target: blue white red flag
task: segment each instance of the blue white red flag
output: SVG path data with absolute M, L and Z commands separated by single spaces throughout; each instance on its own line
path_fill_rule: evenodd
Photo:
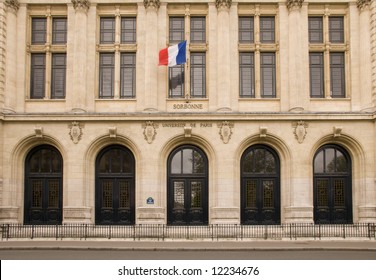
M 182 64 L 186 63 L 186 41 L 183 41 L 176 45 L 171 46 L 167 48 L 163 49 L 159 52 L 159 64 L 157 65 L 164 65 L 173 66 Z

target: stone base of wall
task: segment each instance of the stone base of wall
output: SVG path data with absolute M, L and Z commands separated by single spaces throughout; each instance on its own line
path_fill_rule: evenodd
M 210 209 L 211 216 L 211 220 L 210 224 L 239 224 L 240 222 L 240 209 L 237 207 L 214 207 Z
M 373 206 L 359 206 L 358 209 L 359 213 L 359 217 L 358 222 L 361 223 L 376 223 L 376 205 L 371 205 Z
M 285 212 L 281 222 L 284 223 L 313 223 L 313 207 L 309 206 L 293 206 L 284 208 Z
M 16 224 L 20 223 L 19 219 L 19 207 L 5 206 L 1 206 L 0 209 L 0 224 Z
M 137 214 L 137 223 L 140 224 L 164 224 L 166 223 L 165 216 L 165 208 L 163 207 L 139 207 L 136 212 Z
M 92 208 L 90 207 L 71 207 L 67 206 L 69 207 L 64 207 L 63 212 L 63 223 L 66 224 L 89 224 L 93 223 L 92 218 Z

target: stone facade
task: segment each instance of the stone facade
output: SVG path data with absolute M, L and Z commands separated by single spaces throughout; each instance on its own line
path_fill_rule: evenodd
M 376 1 L 357 0 L 315 1 L 304 0 L 236 1 L 188 1 L 173 0 L 149 1 L 133 0 L 121 1 L 7 0 L 0 3 L 0 223 L 24 223 L 26 174 L 25 163 L 30 150 L 41 145 L 51 145 L 59 151 L 63 159 L 62 202 L 63 223 L 95 223 L 96 191 L 96 160 L 99 153 L 110 145 L 125 146 L 135 157 L 135 224 L 166 224 L 169 206 L 167 191 L 169 182 L 168 163 L 170 154 L 180 145 L 192 145 L 201 149 L 208 158 L 208 208 L 210 224 L 239 224 L 241 220 L 241 159 L 244 152 L 253 145 L 264 145 L 274 150 L 280 160 L 280 205 L 281 223 L 312 223 L 314 219 L 314 176 L 313 165 L 316 152 L 324 145 L 336 145 L 346 150 L 351 159 L 352 222 L 376 222 L 376 66 Z M 206 43 L 187 46 L 190 53 L 205 51 L 206 55 L 206 98 L 169 98 L 168 68 L 158 65 L 158 51 L 169 46 L 169 16 L 182 16 L 187 19 L 196 15 L 206 17 Z M 345 79 L 346 95 L 342 98 L 310 98 L 310 85 L 308 16 L 331 15 L 344 16 L 344 45 L 334 51 L 345 52 Z M 64 50 L 67 54 L 65 99 L 52 99 L 49 95 L 39 100 L 30 97 L 31 54 L 35 51 L 31 45 L 31 17 L 65 16 L 67 20 L 67 43 L 59 49 L 43 50 L 47 55 Z M 124 52 L 136 52 L 136 93 L 134 98 L 124 99 L 117 97 L 105 99 L 99 97 L 99 53 L 109 51 L 99 42 L 100 16 L 118 18 L 124 15 L 137 17 L 137 44 L 126 46 L 119 43 L 120 32 L 116 30 L 114 48 L 115 57 Z M 249 50 L 255 53 L 272 52 L 276 54 L 276 97 L 264 98 L 257 92 L 254 98 L 239 98 L 239 53 Z M 239 16 L 275 16 L 275 42 L 271 45 L 255 42 L 249 46 L 239 44 Z M 115 77 L 122 70 L 115 64 Z M 256 87 L 261 79 L 256 72 Z M 153 198 L 153 204 L 148 204 L 149 198 Z

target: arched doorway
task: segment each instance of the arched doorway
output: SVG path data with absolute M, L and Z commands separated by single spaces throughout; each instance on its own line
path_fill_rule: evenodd
M 314 160 L 314 221 L 318 224 L 335 224 L 352 223 L 352 189 L 351 176 L 352 170 L 350 157 L 346 150 L 337 145 L 325 145 L 318 150 L 315 155 Z
M 131 225 L 135 223 L 135 160 L 133 155 L 129 149 L 119 145 L 113 145 L 103 149 L 98 155 L 96 161 L 96 178 L 95 205 L 96 203 L 95 218 L 96 224 L 112 224 Z
M 63 175 L 63 161 L 60 152 L 52 146 L 48 145 L 43 145 L 33 148 L 26 157 L 25 166 L 25 186 L 24 209 L 24 224 L 62 224 L 62 197 Z
M 168 224 L 175 225 L 204 225 L 208 224 L 208 161 L 204 152 L 196 146 L 188 145 L 184 145 L 175 149 L 170 155 L 168 159 L 168 188 L 167 192 L 168 208 Z
M 243 154 L 241 160 L 241 224 L 280 224 L 280 167 L 279 158 L 275 151 L 269 147 L 264 145 L 255 145 L 248 148 Z

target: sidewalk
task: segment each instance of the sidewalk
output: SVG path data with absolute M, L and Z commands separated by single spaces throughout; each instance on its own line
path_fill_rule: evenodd
M 267 241 L 123 241 L 115 240 L 81 241 L 51 241 L 28 240 L 24 241 L 0 241 L 0 250 L 30 250 L 34 249 L 55 250 L 107 250 L 140 251 L 221 251 L 225 250 L 234 251 L 266 251 L 271 250 L 275 251 L 300 250 L 348 250 L 376 251 L 376 240 L 320 240 L 315 241 L 295 240 L 277 241 L 273 240 Z

